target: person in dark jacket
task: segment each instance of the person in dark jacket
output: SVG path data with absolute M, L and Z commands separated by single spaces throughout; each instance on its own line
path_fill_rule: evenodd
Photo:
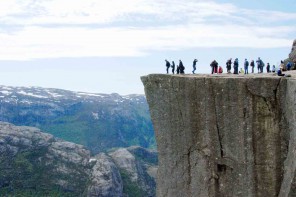
M 170 66 L 171 66 L 169 61 L 165 59 L 166 65 L 167 68 L 166 69 L 168 75 L 169 71 Z
M 231 72 L 232 58 L 229 59 L 229 61 L 228 59 L 226 63 L 227 73 L 231 73 Z
M 252 69 L 252 73 L 254 73 L 254 70 L 255 64 L 253 59 L 250 64 L 250 65 Z
M 234 73 L 232 74 L 238 74 L 238 70 L 239 64 L 238 58 L 236 58 L 234 62 Z
M 292 63 L 290 62 L 288 62 L 286 66 L 286 67 L 288 71 L 291 70 L 292 66 Z
M 180 69 L 179 65 L 177 65 L 176 72 L 176 74 L 180 74 Z
M 172 67 L 171 65 L 172 71 L 172 73 L 175 74 L 175 64 L 173 60 L 172 62 Z
M 193 69 L 192 73 L 195 74 L 196 67 L 196 63 L 199 61 L 196 59 L 194 59 L 193 64 Z
M 219 72 L 218 71 L 218 63 L 215 59 L 214 61 L 212 61 L 210 65 L 212 68 L 212 74 L 215 73 Z
M 283 67 L 282 69 L 281 65 L 277 72 L 277 75 L 280 76 L 284 76 L 286 75 L 282 73 Z
M 260 58 L 259 56 L 257 62 L 256 60 L 257 64 L 258 73 L 263 73 L 264 62 L 263 64 L 263 62 Z
M 179 59 L 179 64 L 180 74 L 185 74 L 185 71 L 184 73 L 185 68 L 182 61 L 180 60 Z
M 267 73 L 268 73 L 272 72 L 270 70 L 270 64 L 268 62 L 266 67 Z
M 244 74 L 248 74 L 248 69 L 249 63 L 247 59 L 245 59 L 244 66 Z

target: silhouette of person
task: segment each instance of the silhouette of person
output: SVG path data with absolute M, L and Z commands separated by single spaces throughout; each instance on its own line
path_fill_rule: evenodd
M 249 63 L 247 59 L 245 59 L 244 66 L 244 71 L 245 69 L 244 74 L 248 74 L 248 69 Z
M 170 66 L 170 62 L 166 59 L 165 58 L 166 64 L 167 69 L 166 67 L 167 75 L 169 73 L 169 69 L 171 65 Z
M 227 73 L 231 73 L 231 70 L 232 58 L 229 59 L 229 61 L 228 59 L 226 63 Z
M 252 73 L 254 73 L 254 70 L 255 64 L 253 59 L 250 64 L 250 65 L 252 69 Z
M 215 60 L 213 61 L 212 62 L 210 65 L 212 68 L 212 74 L 215 73 L 219 72 L 218 71 L 218 62 Z
M 179 64 L 180 74 L 185 74 L 185 71 L 184 73 L 185 68 L 182 61 L 180 60 L 179 59 Z
M 175 74 L 174 72 L 175 70 L 175 64 L 173 60 L 172 62 L 172 67 L 171 65 L 172 71 L 172 73 Z
M 238 58 L 236 58 L 234 62 L 234 73 L 232 74 L 238 74 L 238 70 L 239 64 Z
M 196 63 L 199 61 L 196 59 L 194 59 L 193 64 L 193 69 L 192 73 L 195 74 L 196 67 Z

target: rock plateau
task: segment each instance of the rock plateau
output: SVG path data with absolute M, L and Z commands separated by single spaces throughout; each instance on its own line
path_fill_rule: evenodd
M 217 75 L 172 75 L 154 74 L 142 77 L 155 131 L 159 156 L 159 165 L 157 183 L 157 197 L 198 197 L 216 196 L 251 197 L 296 196 L 296 123 L 296 71 L 290 71 L 291 77 L 279 77 L 274 74 L 251 74 L 247 76 L 241 75 L 236 76 L 227 74 Z

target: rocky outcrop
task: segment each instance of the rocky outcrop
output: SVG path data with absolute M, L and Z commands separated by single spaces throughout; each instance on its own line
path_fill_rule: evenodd
M 141 78 L 144 85 L 156 136 L 159 158 L 159 164 L 157 184 L 157 197 L 171 197 L 180 196 L 184 197 L 231 196 L 296 196 L 296 128 L 295 124 L 296 116 L 296 72 L 290 70 L 291 78 L 280 77 L 270 74 L 240 76 L 226 75 L 165 75 L 157 74 L 145 76 Z
M 291 53 L 289 55 L 289 59 L 294 62 L 296 62 L 296 39 L 295 39 L 292 46 Z
M 146 196 L 148 197 L 155 196 L 155 190 L 156 186 L 155 179 L 155 168 L 157 171 L 157 156 L 156 152 L 150 151 L 146 149 L 139 147 L 132 147 L 128 148 L 120 148 L 108 154 L 113 158 L 120 171 L 123 179 L 124 188 L 124 192 L 132 196 L 142 196 L 140 197 Z
M 91 182 L 89 186 L 88 192 L 88 196 L 95 197 L 103 196 L 108 197 L 119 196 L 123 196 L 123 185 L 119 170 L 111 159 L 110 157 L 103 153 L 102 153 L 92 158 L 90 162 L 95 164 L 92 169 L 91 178 Z
M 121 177 L 118 170 L 110 158 L 103 154 L 98 155 L 92 159 L 89 151 L 82 146 L 55 138 L 52 135 L 42 132 L 38 129 L 30 127 L 19 127 L 8 123 L 0 122 L 0 190 L 2 194 L 19 191 L 21 193 L 30 190 L 38 192 L 45 192 L 58 191 L 60 195 L 85 196 L 103 196 L 107 197 L 112 196 L 123 196 Z
M 21 127 L 0 121 L 0 194 L 6 196 L 12 195 L 21 196 L 26 195 L 43 196 L 79 196 L 102 197 L 120 197 L 137 196 L 146 197 L 155 196 L 155 183 L 153 175 L 157 166 L 157 153 L 140 147 L 132 147 L 124 149 L 116 149 L 108 154 L 103 153 L 93 156 L 90 153 L 85 147 L 53 137 L 51 134 L 43 133 L 39 129 L 31 127 Z

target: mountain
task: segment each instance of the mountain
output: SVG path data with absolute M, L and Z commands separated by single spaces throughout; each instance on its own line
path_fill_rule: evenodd
M 154 178 L 157 167 L 157 153 L 140 147 L 134 147 L 115 149 L 107 153 L 102 153 L 92 156 L 89 151 L 84 146 L 69 142 L 53 137 L 53 135 L 42 132 L 37 128 L 21 126 L 17 126 L 4 122 L 0 122 L 0 196 L 65 196 L 114 197 L 146 197 L 155 196 L 155 183 Z
M 144 95 L 133 95 L 121 96 L 117 94 L 100 94 L 94 93 L 76 92 L 58 89 L 34 87 L 16 87 L 0 86 L 0 121 L 9 122 L 21 126 L 33 126 L 45 131 L 65 140 L 84 145 L 90 149 L 93 154 L 108 150 L 115 147 L 125 147 L 137 145 L 146 148 L 156 148 L 154 134 L 147 103 Z

